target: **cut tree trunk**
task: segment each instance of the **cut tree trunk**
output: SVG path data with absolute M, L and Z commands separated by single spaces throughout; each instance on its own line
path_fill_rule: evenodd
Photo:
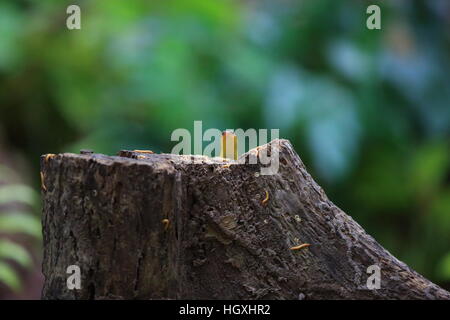
M 395 258 L 362 229 L 354 220 L 332 203 L 306 170 L 304 165 L 287 140 L 275 140 L 242 156 L 239 162 L 208 157 L 121 151 L 117 157 L 98 154 L 65 154 L 42 156 L 41 161 L 42 173 L 44 254 L 43 271 L 45 278 L 43 299 L 450 299 L 450 293 L 432 283 Z M 261 164 L 241 164 L 260 151 L 279 152 L 279 171 L 274 175 L 260 175 Z M 81 269 L 81 288 L 69 290 L 67 286 L 67 267 L 75 264 Z M 380 289 L 371 289 L 367 285 L 370 265 L 379 266 L 381 276 Z M 310 245 L 297 250 L 291 249 L 305 243 Z

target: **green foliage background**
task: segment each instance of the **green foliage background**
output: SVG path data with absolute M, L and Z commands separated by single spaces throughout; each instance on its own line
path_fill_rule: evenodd
M 450 289 L 450 32 L 450 1 L 338 1 L 334 0 L 294 1 L 219 1 L 197 0 L 149 1 L 141 0 L 37 1 L 0 1 L 0 132 L 10 151 L 24 156 L 33 172 L 39 172 L 38 156 L 45 153 L 74 152 L 87 148 L 114 155 L 120 149 L 149 149 L 159 152 L 171 152 L 170 133 L 177 128 L 193 128 L 193 120 L 203 120 L 203 128 L 280 128 L 280 136 L 290 140 L 315 178 L 334 202 L 348 213 L 393 254 L 438 284 Z M 366 9 L 369 4 L 379 4 L 382 10 L 382 30 L 366 29 Z M 82 11 L 82 29 L 70 31 L 65 27 L 68 4 L 78 4 Z M 39 176 L 32 174 L 32 186 L 38 191 Z

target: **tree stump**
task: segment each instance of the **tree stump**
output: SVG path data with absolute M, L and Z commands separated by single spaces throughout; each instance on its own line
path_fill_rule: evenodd
M 116 157 L 92 153 L 47 155 L 41 157 L 43 202 L 44 276 L 43 299 L 450 299 L 450 293 L 432 283 L 395 258 L 369 235 L 349 216 L 332 203 L 306 170 L 304 165 L 288 141 L 278 139 L 242 155 L 241 160 L 262 150 L 279 152 L 279 171 L 273 175 L 259 175 L 261 164 L 239 164 L 235 161 L 204 157 L 122 151 Z M 67 268 L 71 265 L 79 266 L 81 273 L 81 288 L 70 290 L 67 286 Z M 372 265 L 379 266 L 381 273 L 380 289 L 367 288 L 367 268 Z M 292 248 L 309 243 L 296 251 Z

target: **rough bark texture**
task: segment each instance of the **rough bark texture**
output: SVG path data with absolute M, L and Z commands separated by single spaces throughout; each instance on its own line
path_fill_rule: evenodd
M 198 156 L 162 155 L 125 151 L 114 157 L 97 154 L 60 154 L 41 158 L 43 178 L 43 219 L 44 253 L 43 272 L 45 276 L 43 299 L 450 299 L 450 294 L 421 276 L 387 252 L 352 219 L 332 203 L 307 172 L 304 165 L 287 140 L 275 140 L 245 154 L 241 160 L 256 152 L 279 150 L 280 171 L 273 175 L 260 175 L 260 164 L 243 164 Z M 81 290 L 68 290 L 66 284 L 68 265 L 78 265 L 81 269 Z M 367 267 L 375 264 L 381 268 L 381 289 L 367 290 Z M 290 247 L 309 242 L 310 247 L 291 251 Z M 193 158 L 199 163 L 191 164 Z

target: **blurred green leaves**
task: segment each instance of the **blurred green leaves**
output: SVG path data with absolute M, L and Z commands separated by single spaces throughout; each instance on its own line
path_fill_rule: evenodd
M 449 281 L 450 279 L 450 253 L 449 253 L 443 257 L 439 264 L 439 277 L 443 280 Z
M 412 162 L 410 174 L 411 184 L 415 187 L 418 196 L 422 195 L 426 196 L 438 191 L 444 181 L 446 174 L 450 169 L 450 160 L 449 145 L 443 141 L 439 143 L 431 143 L 417 149 Z
M 42 234 L 41 230 L 41 225 L 40 220 L 28 213 L 8 212 L 10 213 L 3 213 L 0 217 L 0 232 L 17 233 L 21 233 L 40 239 Z
M 25 185 L 21 184 L 9 184 L 4 186 L 0 186 L 0 205 L 5 204 L 9 202 L 19 202 L 33 206 L 37 203 L 39 197 L 34 189 Z
M 1 2 L 0 5 L 0 71 L 7 71 L 11 72 L 17 69 L 23 54 L 23 47 L 21 44 L 21 39 L 23 35 L 22 28 L 24 16 L 21 10 L 10 2 Z
M 33 241 L 38 241 L 42 238 L 41 228 L 41 224 L 38 217 L 36 217 L 30 209 L 35 209 L 38 202 L 39 197 L 35 190 L 23 184 L 17 184 L 7 183 L 15 180 L 18 175 L 12 170 L 0 164 L 0 183 L 4 183 L 0 187 L 0 282 L 6 285 L 12 290 L 18 292 L 21 288 L 21 280 L 16 268 L 17 265 L 22 268 L 29 269 L 33 266 L 33 259 L 28 249 L 26 249 L 25 244 L 12 241 L 11 239 L 20 235 L 33 239 Z
M 21 289 L 21 283 L 20 278 L 14 269 L 8 264 L 4 263 L 0 260 L 0 282 L 2 282 L 14 291 L 17 292 Z
M 27 268 L 31 267 L 32 263 L 32 259 L 29 253 L 21 246 L 13 242 L 4 240 L 0 240 L 0 259 L 4 259 L 11 260 L 17 263 L 23 267 Z

